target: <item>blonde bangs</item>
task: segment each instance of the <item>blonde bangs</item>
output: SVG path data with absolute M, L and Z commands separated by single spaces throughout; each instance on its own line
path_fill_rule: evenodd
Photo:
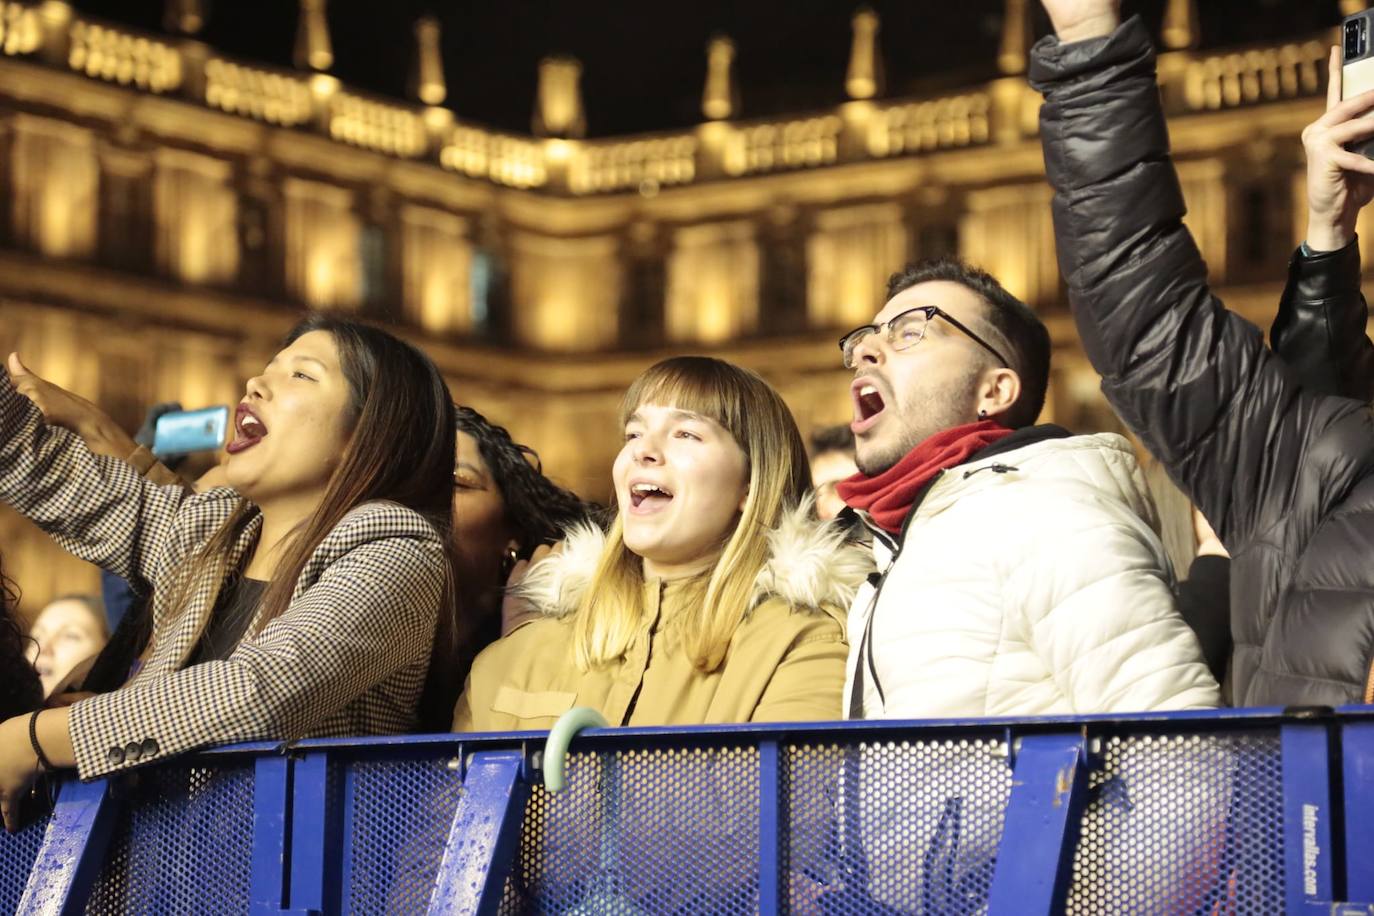
M 714 421 L 728 431 L 742 449 L 749 451 L 745 425 L 748 395 L 740 377 L 745 370 L 707 357 L 679 357 L 657 363 L 639 376 L 627 390 L 621 404 L 620 423 L 622 428 L 639 407 L 649 403 L 702 415 Z

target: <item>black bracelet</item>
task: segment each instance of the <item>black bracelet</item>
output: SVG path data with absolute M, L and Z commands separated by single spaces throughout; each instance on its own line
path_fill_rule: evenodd
M 54 768 L 51 762 L 47 757 L 40 745 L 37 735 L 36 727 L 38 718 L 43 710 L 37 710 L 31 716 L 29 722 L 29 735 L 32 747 L 37 757 L 39 762 L 45 771 L 52 771 Z

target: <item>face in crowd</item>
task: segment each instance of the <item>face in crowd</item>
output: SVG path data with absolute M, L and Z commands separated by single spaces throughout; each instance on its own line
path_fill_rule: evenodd
M 227 447 L 228 457 L 223 467 L 229 484 L 260 506 L 288 499 L 308 506 L 318 503 L 350 440 L 349 406 L 351 393 L 333 334 L 317 329 L 301 335 L 273 358 L 262 373 L 248 381 L 246 395 L 235 413 L 235 436 Z
M 504 585 L 501 568 L 502 556 L 517 546 L 507 516 L 505 499 L 495 474 L 483 458 L 476 437 L 459 430 L 456 434 L 456 460 L 454 480 L 453 511 L 454 535 L 452 541 L 460 587 L 470 584 L 490 587 Z
M 626 548 L 643 559 L 644 577 L 672 578 L 697 572 L 709 565 L 735 526 L 749 492 L 749 465 L 745 453 L 728 430 L 713 419 L 666 403 L 641 403 L 625 423 L 625 442 L 613 465 L 613 478 Z
M 987 348 L 939 314 L 919 323 L 914 340 L 889 341 L 886 323 L 920 306 L 936 306 L 947 316 L 997 344 L 983 317 L 988 306 L 974 290 L 954 281 L 936 280 L 916 284 L 894 295 L 873 320 L 884 329 L 867 335 L 853 348 L 851 362 L 856 375 L 850 389 L 855 412 L 851 427 L 856 439 L 856 464 L 865 475 L 873 476 L 889 469 L 921 442 L 940 431 L 977 421 L 981 412 L 994 419 L 1016 402 L 1021 384 L 1015 372 L 1003 366 Z
M 31 627 L 28 657 L 40 676 L 45 695 L 51 694 L 54 688 L 81 662 L 99 653 L 107 641 L 107 628 L 102 609 L 87 599 L 80 597 L 58 598 L 41 611 Z
M 854 455 L 848 450 L 828 450 L 817 453 L 811 460 L 810 465 L 813 487 L 815 491 L 815 505 L 817 517 L 823 521 L 835 518 L 845 508 L 845 504 L 836 491 L 836 484 L 854 475 L 858 469 Z

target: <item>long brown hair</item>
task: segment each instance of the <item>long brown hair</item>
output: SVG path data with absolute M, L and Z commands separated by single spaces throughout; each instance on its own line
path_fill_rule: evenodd
M 696 668 L 707 673 L 720 667 L 733 634 L 753 606 L 756 577 L 768 558 L 767 531 L 778 525 L 784 513 L 796 508 L 808 492 L 810 480 L 805 448 L 793 416 L 779 394 L 754 372 L 716 358 L 692 356 L 667 359 L 653 366 L 633 382 L 622 401 L 620 417 L 622 428 L 639 406 L 649 402 L 709 416 L 727 430 L 745 454 L 748 464 L 748 494 L 733 530 L 724 533 L 718 558 L 711 568 L 689 583 L 688 609 L 681 622 L 684 647 Z M 618 513 L 592 580 L 578 607 L 574 624 L 573 651 L 578 667 L 585 671 L 612 662 L 628 650 L 642 617 L 643 561 L 626 547 Z
M 380 329 L 331 316 L 313 315 L 300 322 L 283 341 L 283 348 L 309 332 L 327 331 L 335 342 L 351 397 L 346 408 L 350 437 L 341 460 L 331 476 L 318 508 L 289 537 L 274 575 L 262 598 L 259 628 L 284 613 L 290 605 L 297 581 L 314 551 L 347 513 L 366 501 L 387 500 L 405 505 L 424 516 L 447 544 L 451 527 L 451 492 L 455 461 L 453 441 L 454 409 L 446 384 L 432 361 L 414 347 Z M 173 609 L 184 609 L 197 583 L 224 581 L 232 547 L 255 512 L 246 499 L 193 557 L 173 584 L 169 599 Z M 452 618 L 456 611 L 451 569 L 439 620 L 440 633 L 453 633 Z

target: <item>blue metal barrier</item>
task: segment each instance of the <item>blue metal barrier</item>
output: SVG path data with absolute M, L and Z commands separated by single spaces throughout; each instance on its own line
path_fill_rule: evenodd
M 72 781 L 62 786 L 51 816 L 44 825 L 43 842 L 36 852 L 24 894 L 17 907 L 18 912 L 49 913 L 77 912 L 102 863 L 111 833 L 112 807 L 106 780 L 100 780 L 87 784 Z
M 34 869 L 40 846 L 45 834 L 48 818 L 44 817 L 13 835 L 0 834 L 0 913 L 18 912 L 20 902 Z
M 27 913 L 613 913 L 736 914 L 781 912 L 851 916 L 911 914 L 1167 913 L 1171 914 L 1374 913 L 1374 707 L 1287 715 L 1273 709 L 1110 717 L 592 730 L 575 739 L 567 760 L 567 790 L 552 795 L 540 784 L 542 733 L 305 741 L 286 748 L 260 744 L 216 750 L 102 783 L 63 785 L 54 817 L 15 836 L 0 836 L 0 910 Z

